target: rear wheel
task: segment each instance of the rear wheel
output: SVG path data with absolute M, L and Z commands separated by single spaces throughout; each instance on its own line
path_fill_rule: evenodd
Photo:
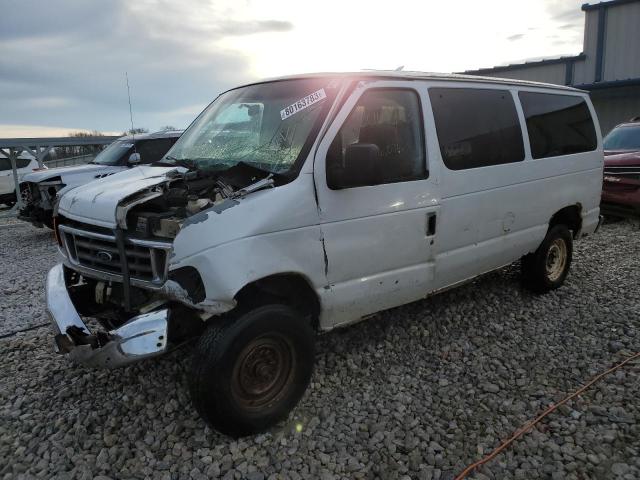
M 190 380 L 190 389 L 193 403 L 202 417 L 215 428 L 224 433 L 235 437 L 263 431 L 286 417 L 302 396 L 308 386 L 313 368 L 315 349 L 315 332 L 304 318 L 291 308 L 283 305 L 265 305 L 238 316 L 230 317 L 207 328 L 198 342 L 195 349 Z
M 542 243 L 535 252 L 524 256 L 521 262 L 524 286 L 537 293 L 544 293 L 559 288 L 564 283 L 569 271 L 572 259 L 572 236 L 570 230 L 564 225 L 555 225 L 549 229 Z

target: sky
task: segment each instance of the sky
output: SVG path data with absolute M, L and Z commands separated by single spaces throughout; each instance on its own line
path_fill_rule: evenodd
M 80 130 L 96 130 L 107 133 L 121 132 L 131 127 L 125 73 L 129 76 L 134 126 L 154 131 L 168 125 L 184 129 L 205 106 L 226 89 L 261 78 L 308 72 L 398 68 L 435 72 L 453 72 L 542 58 L 581 53 L 585 18 L 580 8 L 583 0 L 420 0 L 368 1 L 352 0 L 181 0 L 0 0 L 0 137 L 57 136 Z

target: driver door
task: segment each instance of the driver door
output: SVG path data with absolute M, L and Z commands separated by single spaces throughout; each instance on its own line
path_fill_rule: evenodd
M 328 292 L 326 292 L 328 322 L 334 325 L 349 323 L 369 314 L 409 302 L 425 296 L 434 277 L 434 263 L 433 246 L 437 228 L 438 202 L 433 184 L 429 177 L 423 115 L 424 107 L 421 93 L 414 83 L 391 81 L 360 83 L 347 100 L 319 145 L 314 162 L 314 176 L 317 190 L 321 226 L 327 261 Z

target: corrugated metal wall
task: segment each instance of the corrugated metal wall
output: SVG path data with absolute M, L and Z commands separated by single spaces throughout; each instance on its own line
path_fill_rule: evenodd
M 640 2 L 608 7 L 606 15 L 606 33 L 604 45 L 604 62 L 603 81 L 620 80 L 640 77 Z
M 604 136 L 614 127 L 618 124 L 627 121 L 633 117 L 640 116 L 640 87 L 623 87 L 600 90 L 596 90 L 590 94 L 599 119 L 602 133 Z
M 596 61 L 598 21 L 598 11 L 593 10 L 586 12 L 585 19 L 585 26 L 583 52 L 586 56 L 585 60 L 576 62 L 574 68 L 574 75 L 573 84 L 584 84 L 593 83 L 596 66 Z

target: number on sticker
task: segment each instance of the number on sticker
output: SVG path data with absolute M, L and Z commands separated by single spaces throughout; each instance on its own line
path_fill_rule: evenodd
M 326 95 L 324 89 L 321 89 L 308 95 L 290 105 L 282 110 L 281 111 L 281 120 L 284 120 L 298 112 L 308 107 L 325 99 Z

